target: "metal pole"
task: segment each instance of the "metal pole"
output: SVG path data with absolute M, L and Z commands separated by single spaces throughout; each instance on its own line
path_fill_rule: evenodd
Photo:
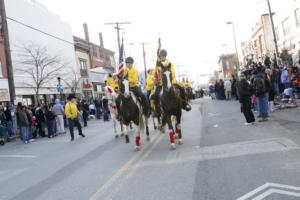
M 5 6 L 4 0 L 0 0 L 0 16 L 2 28 L 2 33 L 4 41 L 4 45 L 6 64 L 7 72 L 7 76 L 9 88 L 10 99 L 11 103 L 13 103 L 15 99 L 15 89 L 14 80 L 12 63 L 10 47 L 8 30 L 7 21 L 6 15 Z
M 239 67 L 240 69 L 239 63 L 239 59 L 237 47 L 236 36 L 235 32 L 234 23 L 232 22 L 233 33 L 234 39 L 235 49 L 236 53 L 236 57 L 237 61 L 236 60 L 237 64 L 236 69 L 236 73 L 240 70 Z
M 120 25 L 127 24 L 132 24 L 129 22 L 116 22 L 112 23 L 105 23 L 105 25 L 116 25 L 116 27 L 113 27 L 117 30 L 117 34 L 118 46 L 118 51 L 120 52 L 121 45 L 120 42 L 120 35 L 119 31 L 121 30 Z
M 146 55 L 144 45 L 145 47 L 145 43 L 142 43 L 143 55 L 144 64 L 145 78 L 145 83 L 147 79 L 147 74 L 146 61 Z
M 271 7 L 270 2 L 271 1 L 267 0 L 268 7 L 270 20 L 271 22 L 273 36 L 275 47 L 275 65 L 277 65 L 278 49 L 277 40 L 274 26 L 273 17 Z
M 116 23 L 116 27 L 115 28 L 117 31 L 117 35 L 118 45 L 118 49 L 120 53 L 120 47 L 121 49 L 120 44 L 120 36 L 119 29 L 120 31 L 119 23 Z

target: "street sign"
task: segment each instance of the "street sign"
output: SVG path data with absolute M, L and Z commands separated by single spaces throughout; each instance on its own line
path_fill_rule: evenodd
M 8 89 L 0 89 L 0 101 L 4 101 L 2 102 L 6 101 L 10 101 L 9 94 L 9 93 Z M 1 67 L 0 69 L 1 71 Z
M 58 84 L 57 87 L 57 92 L 61 93 L 61 91 L 62 93 L 64 89 L 62 85 L 60 84 Z
M 280 195 L 296 197 L 300 197 L 300 187 L 298 187 L 287 185 L 280 184 L 274 183 L 267 183 L 263 185 L 248 193 L 237 199 L 238 200 L 261 200 L 266 199 L 272 195 Z

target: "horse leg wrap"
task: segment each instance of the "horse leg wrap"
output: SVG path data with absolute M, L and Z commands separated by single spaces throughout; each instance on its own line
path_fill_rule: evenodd
M 136 146 L 140 146 L 141 145 L 140 142 L 140 136 L 136 136 Z
M 170 139 L 171 144 L 176 142 L 175 141 L 175 140 L 173 131 L 172 131 L 169 133 Z
M 178 134 L 180 130 L 177 125 L 176 127 L 176 133 Z

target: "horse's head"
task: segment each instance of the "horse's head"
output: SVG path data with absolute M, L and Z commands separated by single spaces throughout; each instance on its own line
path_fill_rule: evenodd
M 163 72 L 162 81 L 163 82 L 163 86 L 164 90 L 170 91 L 168 90 L 170 90 L 172 86 L 171 79 L 171 72 L 169 70 L 165 70 L 167 71 Z
M 121 79 L 119 82 L 120 88 L 120 92 L 125 98 L 129 98 L 130 97 L 129 82 L 127 79 Z

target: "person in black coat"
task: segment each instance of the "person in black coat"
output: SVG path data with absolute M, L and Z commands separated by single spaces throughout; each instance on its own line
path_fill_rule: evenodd
M 251 97 L 253 93 L 253 89 L 249 82 L 247 81 L 246 76 L 244 73 L 241 73 L 240 77 L 239 90 L 239 99 L 241 106 L 241 113 L 242 111 L 246 119 L 246 121 L 245 125 L 251 125 L 255 122 L 255 118 L 251 109 Z

